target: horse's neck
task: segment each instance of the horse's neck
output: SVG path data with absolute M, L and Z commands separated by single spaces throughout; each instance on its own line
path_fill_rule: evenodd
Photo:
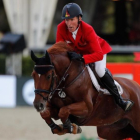
M 60 77 L 62 77 L 64 73 L 70 62 L 68 58 L 64 55 L 51 55 L 51 59 L 53 64 L 54 64 L 56 74 Z

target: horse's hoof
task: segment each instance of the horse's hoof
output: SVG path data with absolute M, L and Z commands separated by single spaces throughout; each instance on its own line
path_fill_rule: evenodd
M 80 126 L 78 126 L 77 133 L 77 134 L 82 132 L 82 130 Z
M 82 131 L 81 127 L 73 123 L 73 125 L 72 123 L 73 129 L 72 134 L 78 134 L 82 132 Z
M 72 126 L 72 132 L 68 132 L 70 131 L 68 129 L 64 129 L 63 126 L 63 124 L 60 124 L 58 125 L 59 129 L 55 129 L 54 132 L 54 134 L 63 135 L 67 133 L 76 134 L 78 134 L 82 132 L 82 131 L 81 127 L 73 123 L 71 124 Z
M 63 125 L 58 125 L 57 128 L 53 129 L 52 132 L 53 134 L 64 135 L 66 133 L 64 132 L 63 131 Z

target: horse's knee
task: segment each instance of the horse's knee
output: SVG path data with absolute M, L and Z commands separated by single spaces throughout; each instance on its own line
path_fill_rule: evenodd
M 44 119 L 51 118 L 51 115 L 50 110 L 47 110 L 43 112 L 40 112 L 41 117 Z
M 70 113 L 68 108 L 66 107 L 62 107 L 59 112 L 58 116 L 60 117 L 58 118 L 63 118 L 68 116 L 69 114 Z

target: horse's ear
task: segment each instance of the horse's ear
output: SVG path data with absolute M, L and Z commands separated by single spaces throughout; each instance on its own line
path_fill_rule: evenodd
M 46 50 L 45 56 L 47 63 L 52 64 L 51 61 L 50 57 L 48 52 Z
M 37 58 L 32 50 L 31 51 L 31 57 L 34 62 L 36 62 L 38 58 Z

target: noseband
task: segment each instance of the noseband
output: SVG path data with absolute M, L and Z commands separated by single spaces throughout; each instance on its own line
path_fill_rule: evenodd
M 43 97 L 44 100 L 48 100 L 48 98 L 43 96 L 41 93 L 44 92 L 44 93 L 49 94 L 49 99 L 51 99 L 54 94 L 57 90 L 60 91 L 61 91 L 66 88 L 73 84 L 80 76 L 85 70 L 86 68 L 85 66 L 82 71 L 68 84 L 63 86 L 62 88 L 58 87 L 60 86 L 62 82 L 64 82 L 69 75 L 68 73 L 67 73 L 70 67 L 71 67 L 72 61 L 71 62 L 65 72 L 58 84 L 56 88 L 54 89 L 53 90 L 54 84 L 54 80 L 55 82 L 56 75 L 54 75 L 54 71 L 53 70 L 52 73 L 52 79 L 51 84 L 49 90 L 37 89 L 34 90 L 35 94 L 39 94 L 42 98 Z M 54 70 L 54 66 L 52 65 L 36 65 L 36 67 L 49 67 L 47 68 L 53 67 L 52 69 Z

